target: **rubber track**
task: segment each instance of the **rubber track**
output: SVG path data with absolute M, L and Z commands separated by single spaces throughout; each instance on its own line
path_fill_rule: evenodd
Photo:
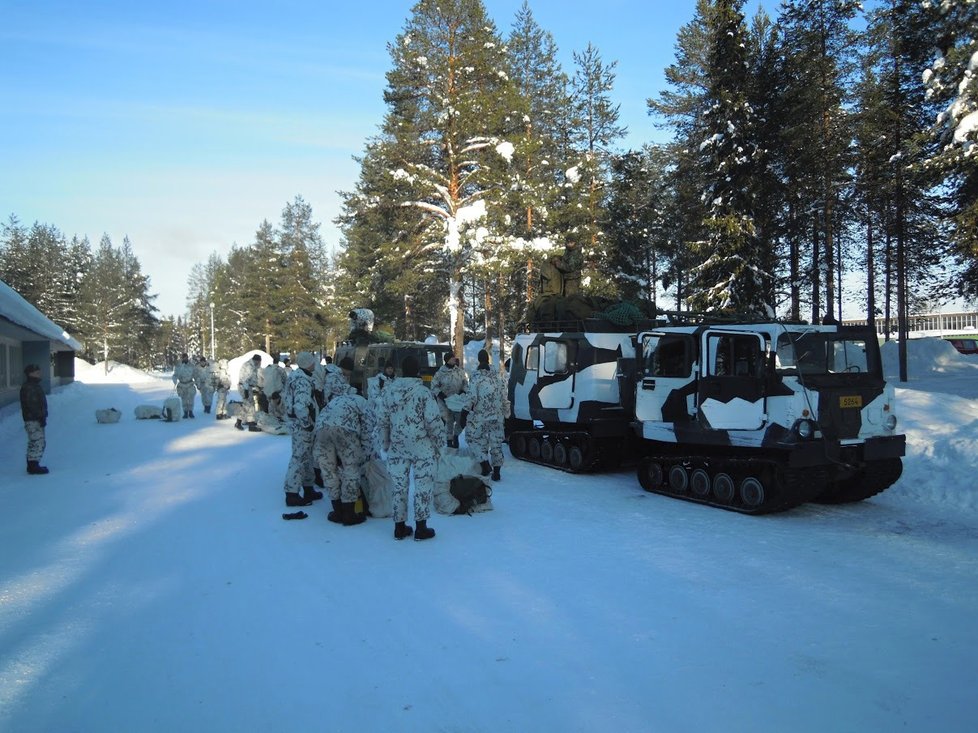
M 825 491 L 828 479 L 827 468 L 787 469 L 782 462 L 768 458 L 705 457 L 701 455 L 652 455 L 645 460 L 660 462 L 664 470 L 664 482 L 659 489 L 643 487 L 647 491 L 678 499 L 751 515 L 760 515 L 785 511 L 810 501 Z M 750 475 L 762 481 L 765 491 L 765 501 L 757 507 L 743 505 L 736 494 L 732 503 L 724 503 L 716 500 L 711 493 L 708 497 L 702 498 L 693 495 L 688 488 L 684 493 L 675 493 L 668 488 L 668 468 L 678 462 L 692 470 L 696 468 L 707 468 L 711 478 L 721 472 L 731 475 L 738 487 L 741 479 Z M 646 464 L 644 460 L 639 470 Z
M 530 458 L 529 452 L 520 456 L 512 455 L 519 460 L 571 473 L 586 473 L 594 471 L 601 464 L 601 456 L 599 447 L 589 433 L 577 431 L 571 432 L 536 430 L 534 431 L 516 431 L 511 433 L 509 437 L 509 444 L 512 450 L 513 440 L 519 436 L 524 437 L 529 444 L 530 437 L 541 440 L 548 439 L 557 439 L 567 442 L 578 442 L 586 441 L 588 448 L 581 467 L 575 470 L 568 465 L 559 465 L 539 459 Z

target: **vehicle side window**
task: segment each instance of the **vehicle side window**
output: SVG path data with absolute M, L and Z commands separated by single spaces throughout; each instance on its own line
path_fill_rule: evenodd
M 566 373 L 568 368 L 567 347 L 567 343 L 556 341 L 547 341 L 544 345 L 544 372 L 551 374 L 559 374 Z
M 526 351 L 526 357 L 525 364 L 527 372 L 534 372 L 538 371 L 539 365 L 539 346 L 529 346 Z
M 752 336 L 735 335 L 710 336 L 708 340 L 708 368 L 710 373 L 717 376 L 756 377 L 761 375 L 761 368 L 762 360 L 757 339 Z
M 651 375 L 661 377 L 685 377 L 689 376 L 691 365 L 687 348 L 687 341 L 682 338 L 663 337 L 659 342 L 652 356 Z

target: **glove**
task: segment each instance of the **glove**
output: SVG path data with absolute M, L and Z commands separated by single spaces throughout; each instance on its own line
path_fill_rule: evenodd
M 241 394 L 242 394 L 243 399 L 248 400 L 246 399 L 250 399 L 250 392 L 248 389 L 244 389 Z
M 444 401 L 446 398 L 446 394 L 442 391 L 437 394 L 437 399 Z
M 459 424 L 461 429 L 464 429 L 467 423 L 468 411 L 466 410 L 461 410 L 459 417 Z
M 271 394 L 271 399 L 278 401 L 282 398 L 281 397 L 280 391 L 276 391 Z

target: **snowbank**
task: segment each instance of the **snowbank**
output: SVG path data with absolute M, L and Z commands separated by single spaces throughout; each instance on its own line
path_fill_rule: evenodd
M 934 337 L 915 339 L 909 339 L 907 343 L 907 366 L 909 378 L 924 377 L 940 374 L 978 377 L 978 356 L 960 354 L 948 340 Z M 898 341 L 886 341 L 881 347 L 884 374 L 887 379 L 896 379 L 899 375 L 899 364 Z

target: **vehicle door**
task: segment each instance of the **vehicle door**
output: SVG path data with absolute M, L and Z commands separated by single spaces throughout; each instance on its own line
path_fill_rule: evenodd
M 698 391 L 699 418 L 709 428 L 731 430 L 755 430 L 764 426 L 766 419 L 765 386 L 765 344 L 763 335 L 756 332 L 711 329 L 702 333 L 700 372 Z
M 639 335 L 641 359 L 639 377 L 636 389 L 635 418 L 641 421 L 688 422 L 695 411 L 696 388 L 694 374 L 696 358 L 696 342 L 691 334 L 681 333 L 646 332 Z

